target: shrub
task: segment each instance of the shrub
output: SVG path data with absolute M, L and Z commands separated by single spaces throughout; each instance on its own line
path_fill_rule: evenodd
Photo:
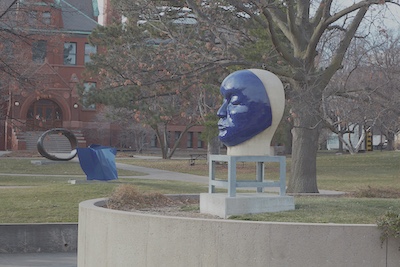
M 362 188 L 358 189 L 358 191 L 352 193 L 351 195 L 355 197 L 362 198 L 400 198 L 400 192 L 398 189 L 388 188 L 380 188 L 372 187 L 368 185 L 366 188 Z
M 382 243 L 388 239 L 389 237 L 400 238 L 400 214 L 399 214 L 395 212 L 391 209 L 388 210 L 388 211 L 377 220 L 378 229 L 382 230 L 380 238 Z
M 113 209 L 124 210 L 131 210 L 135 209 L 138 210 L 157 207 L 168 206 L 174 202 L 171 199 L 159 193 L 142 193 L 137 190 L 137 188 L 132 185 L 125 184 L 117 187 L 113 192 L 109 198 L 107 202 L 107 208 Z

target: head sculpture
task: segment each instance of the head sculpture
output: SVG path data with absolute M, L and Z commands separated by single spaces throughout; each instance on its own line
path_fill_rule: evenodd
M 220 118 L 218 123 L 220 140 L 228 147 L 228 155 L 269 155 L 270 143 L 273 135 L 282 117 L 285 103 L 283 85 L 277 76 L 268 71 L 256 69 L 249 69 L 234 72 L 225 78 L 221 85 L 220 91 L 224 98 L 223 103 L 217 114 Z

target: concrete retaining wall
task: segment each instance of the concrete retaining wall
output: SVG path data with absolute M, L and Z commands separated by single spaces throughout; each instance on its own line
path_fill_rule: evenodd
M 400 266 L 400 240 L 391 240 L 382 246 L 379 239 L 380 233 L 376 225 L 311 224 L 295 223 L 278 223 L 224 220 L 215 220 L 160 216 L 112 210 L 99 207 L 105 202 L 98 199 L 80 203 L 79 213 L 78 248 L 78 267 L 122 266 L 230 266 L 297 267 L 301 266 L 320 267 L 354 266 L 395 267 Z
M 70 224 L 0 224 L 0 253 L 19 253 L 42 252 L 77 252 L 77 244 L 78 226 L 75 222 Z

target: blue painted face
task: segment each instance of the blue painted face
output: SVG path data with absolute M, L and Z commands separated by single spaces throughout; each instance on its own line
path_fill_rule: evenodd
M 266 91 L 262 82 L 254 73 L 248 70 L 241 70 L 233 73 L 225 78 L 221 85 L 220 91 L 224 98 L 223 103 L 217 114 L 220 118 L 218 124 L 220 140 L 227 146 L 234 146 L 250 139 L 268 128 L 272 122 L 272 115 L 270 101 Z

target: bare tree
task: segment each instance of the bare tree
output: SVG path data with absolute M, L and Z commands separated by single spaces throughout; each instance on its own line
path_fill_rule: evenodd
M 350 153 L 356 153 L 360 148 L 361 143 L 364 141 L 366 131 L 377 129 L 387 138 L 389 144 L 388 149 L 394 149 L 394 136 L 399 130 L 399 118 L 400 112 L 399 97 L 398 74 L 399 68 L 398 53 L 399 49 L 398 44 L 399 37 L 382 30 L 380 32 L 373 35 L 373 38 L 365 39 L 360 39 L 352 45 L 347 56 L 343 62 L 343 68 L 335 74 L 330 84 L 325 90 L 324 94 L 327 95 L 323 103 L 324 113 L 329 124 L 329 128 L 339 136 L 340 144 L 344 143 Z M 354 128 L 364 129 L 360 133 L 358 144 L 353 144 L 343 137 L 344 134 L 354 134 Z
M 141 123 L 136 121 L 135 117 L 135 113 L 125 108 L 104 107 L 101 112 L 97 114 L 96 121 L 103 123 L 106 122 L 115 124 L 119 126 L 120 130 L 116 138 L 118 142 L 117 144 L 111 144 L 114 146 L 123 149 L 134 150 L 140 153 L 149 146 L 149 141 L 154 132 L 151 128 Z M 101 127 L 96 128 L 98 129 L 93 129 L 90 134 L 94 133 L 97 140 L 99 137 L 104 135 L 104 133 L 97 133 L 99 128 L 101 132 Z M 110 139 L 114 139 L 116 136 L 110 136 Z
M 289 84 L 286 94 L 291 110 L 291 117 L 293 141 L 292 158 L 292 176 L 288 184 L 288 192 L 318 192 L 316 173 L 316 162 L 319 134 L 325 121 L 322 110 L 322 102 L 324 91 L 333 76 L 342 66 L 342 62 L 353 38 L 358 34 L 370 29 L 360 28 L 371 6 L 384 7 L 385 2 L 397 5 L 397 1 L 381 0 L 366 0 L 336 5 L 337 1 L 329 0 L 314 1 L 294 0 L 268 1 L 240 1 L 236 0 L 214 1 L 202 1 L 186 0 L 176 7 L 176 1 L 137 1 L 115 0 L 117 10 L 130 20 L 127 26 L 141 25 L 129 44 L 120 53 L 126 53 L 128 48 L 143 51 L 137 36 L 148 33 L 148 40 L 155 40 L 157 36 L 166 42 L 158 46 L 157 53 L 149 53 L 132 56 L 136 61 L 132 66 L 139 66 L 132 74 L 124 76 L 132 78 L 133 83 L 144 85 L 149 82 L 162 84 L 171 81 L 178 81 L 182 84 L 202 83 L 202 75 L 208 71 L 220 75 L 236 68 L 253 67 L 264 68 L 280 76 L 284 82 Z M 273 44 L 250 60 L 244 49 L 255 49 L 260 42 Z M 153 68 L 162 64 L 163 68 Z M 123 71 L 118 74 L 127 74 Z

